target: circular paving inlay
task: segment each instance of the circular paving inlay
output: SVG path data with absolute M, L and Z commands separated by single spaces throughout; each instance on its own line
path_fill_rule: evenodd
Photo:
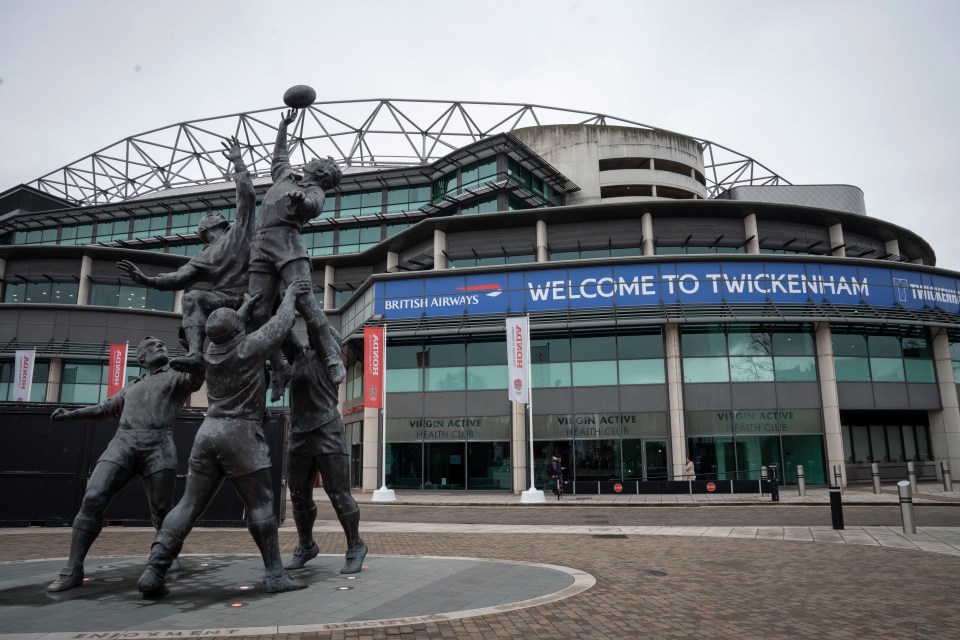
M 342 556 L 320 555 L 299 571 L 290 572 L 310 585 L 306 589 L 280 594 L 264 594 L 260 583 L 263 571 L 261 557 L 204 555 L 182 556 L 182 570 L 168 575 L 169 594 L 159 599 L 143 599 L 135 585 L 145 565 L 145 558 L 110 558 L 110 565 L 88 560 L 85 585 L 53 595 L 44 590 L 62 568 L 62 559 L 0 564 L 0 618 L 3 622 L 0 640 L 15 634 L 19 640 L 43 637 L 47 640 L 84 640 L 95 634 L 122 632 L 124 640 L 183 637 L 189 635 L 251 635 L 299 633 L 394 625 L 468 617 L 539 605 L 566 598 L 590 588 L 596 581 L 590 574 L 561 566 L 470 558 L 369 556 L 361 574 L 341 576 Z

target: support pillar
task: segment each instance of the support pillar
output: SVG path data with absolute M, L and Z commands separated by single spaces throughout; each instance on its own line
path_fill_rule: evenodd
M 81 266 L 79 279 L 77 299 L 77 305 L 84 306 L 89 304 L 91 284 L 90 276 L 92 272 L 92 258 L 88 255 L 82 255 Z
M 886 253 L 893 257 L 899 258 L 901 254 L 900 255 L 899 241 L 895 238 L 890 240 L 885 243 L 885 249 Z
M 646 212 L 642 214 L 641 222 L 642 244 L 642 251 L 644 256 L 655 256 L 655 239 L 652 218 L 652 213 Z
M 398 252 L 388 251 L 386 255 L 386 270 L 388 271 L 398 265 L 399 261 Z
M 744 230 L 746 241 L 746 253 L 752 255 L 756 255 L 760 254 L 759 233 L 756 216 L 755 214 L 751 213 L 744 218 Z
M 546 221 L 541 220 L 536 221 L 536 245 L 535 250 L 537 263 L 550 261 L 548 246 L 548 238 Z
M 828 323 L 817 323 L 815 335 L 817 357 L 823 413 L 824 429 L 824 438 L 826 450 L 827 465 L 826 469 L 828 477 L 835 464 L 839 465 L 842 473 L 842 484 L 846 486 L 845 455 L 843 448 L 839 404 L 837 386 L 832 347 L 832 337 Z
M 682 366 L 680 354 L 680 326 L 676 324 L 666 324 L 664 328 L 666 351 L 667 381 L 669 412 L 671 463 L 672 472 L 670 479 L 679 479 L 683 476 L 687 452 L 684 416 Z
M 324 266 L 323 301 L 323 307 L 325 311 L 334 308 L 335 302 L 335 291 L 332 285 L 335 279 L 335 268 L 329 264 Z
M 830 255 L 840 257 L 844 257 L 846 256 L 844 243 L 845 244 L 842 225 L 838 223 L 829 227 L 829 241 L 831 249 Z
M 185 292 L 182 290 L 177 290 L 174 295 L 174 306 L 173 311 L 178 314 L 182 314 L 183 312 L 182 300 Z
M 60 358 L 50 358 L 49 365 L 46 392 L 44 401 L 48 403 L 56 403 L 59 401 L 63 367 L 63 360 Z
M 444 270 L 448 268 L 446 254 L 446 233 L 438 229 L 434 229 L 434 245 L 433 249 L 434 265 L 434 270 Z
M 957 385 L 955 381 L 947 329 L 933 329 L 933 352 L 942 410 L 928 411 L 931 446 L 935 460 L 940 461 L 949 460 L 951 469 L 960 469 L 960 404 L 958 400 Z M 936 471 L 940 475 L 939 463 Z

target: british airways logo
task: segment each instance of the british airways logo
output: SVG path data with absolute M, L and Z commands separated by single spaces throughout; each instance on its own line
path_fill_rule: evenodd
M 455 293 L 427 295 L 420 297 L 406 297 L 394 299 L 388 299 L 384 301 L 384 311 L 389 311 L 415 309 L 458 308 L 480 304 L 483 299 L 500 297 L 504 292 L 503 286 L 496 284 L 477 284 L 457 287 L 452 288 Z
M 496 284 L 482 284 L 478 285 L 474 285 L 456 288 L 457 291 L 474 292 L 481 293 L 488 297 L 494 298 L 502 294 L 503 290 L 501 286 Z

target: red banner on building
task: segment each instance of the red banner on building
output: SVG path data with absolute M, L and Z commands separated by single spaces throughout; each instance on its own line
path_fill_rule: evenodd
M 365 407 L 372 408 L 383 408 L 383 397 L 385 393 L 385 380 L 386 362 L 385 343 L 386 327 L 364 327 L 364 349 L 365 353 L 363 382 L 364 388 L 363 398 Z
M 111 344 L 108 377 L 108 387 L 107 396 L 111 397 L 115 395 L 123 388 L 126 377 L 126 367 L 128 346 L 125 342 L 121 344 Z

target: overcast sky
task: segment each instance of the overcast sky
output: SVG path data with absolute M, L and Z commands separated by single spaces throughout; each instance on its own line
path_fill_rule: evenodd
M 958 269 L 957 169 L 951 159 L 960 147 L 960 2 L 953 0 L 900 1 L 682 1 L 418 1 L 264 2 L 96 0 L 3 0 L 0 4 L 0 191 L 32 180 L 131 135 L 183 121 L 280 106 L 284 90 L 295 83 L 315 86 L 319 100 L 394 98 L 521 102 L 600 112 L 711 140 L 758 160 L 794 184 L 850 183 L 863 189 L 869 215 L 913 229 L 932 244 L 942 267 Z

